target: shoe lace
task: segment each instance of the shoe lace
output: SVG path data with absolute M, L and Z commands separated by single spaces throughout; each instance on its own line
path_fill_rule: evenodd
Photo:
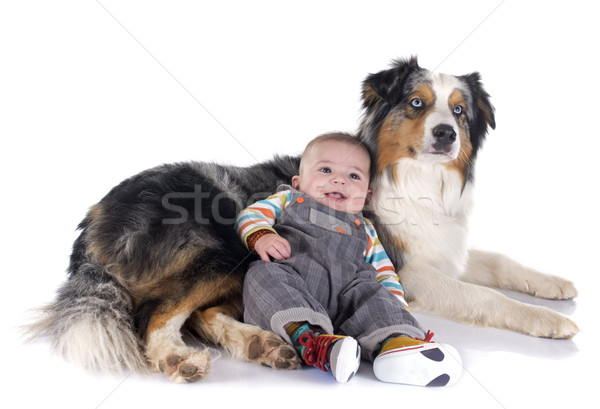
M 421 339 L 419 338 L 415 338 L 415 339 L 431 343 L 436 343 L 432 339 L 434 335 L 435 334 L 431 331 L 429 329 L 425 335 L 425 338 Z
M 311 334 L 302 334 L 299 338 L 299 343 L 305 347 L 305 349 L 302 357 L 307 364 L 318 368 L 325 372 L 329 372 L 327 356 L 327 352 L 331 344 L 341 338 L 341 336 L 331 335 L 319 335 L 315 337 Z

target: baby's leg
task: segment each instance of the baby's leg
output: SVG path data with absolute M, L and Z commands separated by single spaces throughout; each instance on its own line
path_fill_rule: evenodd
M 257 261 L 252 263 L 246 274 L 244 285 L 244 322 L 258 326 L 264 329 L 272 331 L 283 337 L 286 341 L 290 342 L 290 338 L 285 329 L 291 323 L 304 321 L 321 328 L 328 333 L 333 333 L 333 326 L 325 309 L 309 292 L 303 279 L 289 267 L 278 263 Z
M 304 363 L 331 373 L 338 382 L 347 382 L 357 371 L 360 361 L 360 349 L 354 338 L 333 336 L 333 326 L 325 309 L 307 289 L 305 281 L 287 266 L 276 263 L 254 262 L 246 274 L 244 286 L 244 319 L 246 323 L 258 325 L 280 335 L 294 346 Z
M 364 358 L 372 361 L 381 348 L 382 342 L 392 336 L 400 335 L 421 339 L 425 338 L 425 332 L 415 318 L 389 290 L 374 281 L 372 271 L 358 273 L 356 278 L 340 295 L 339 300 L 341 313 L 334 322 L 334 327 L 357 339 L 362 348 Z
M 444 386 L 456 382 L 462 372 L 462 363 L 456 350 L 448 345 L 430 342 L 433 334 L 429 332 L 426 336 L 417 321 L 397 298 L 381 285 L 373 281 L 371 272 L 370 277 L 363 275 L 343 293 L 343 311 L 352 311 L 349 315 L 341 318 L 340 327 L 346 334 L 356 337 L 362 348 L 364 357 L 373 361 L 373 369 L 376 377 L 381 381 L 424 386 Z

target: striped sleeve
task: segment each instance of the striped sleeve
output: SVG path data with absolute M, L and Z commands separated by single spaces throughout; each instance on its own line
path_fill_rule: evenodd
M 404 298 L 404 291 L 394 267 L 377 235 L 374 225 L 365 217 L 364 222 L 365 230 L 369 241 L 368 246 L 365 252 L 365 260 L 372 265 L 377 270 L 376 281 L 382 285 L 398 298 L 406 308 L 408 305 Z
M 267 229 L 275 232 L 272 226 L 276 223 L 283 210 L 291 200 L 291 190 L 286 190 L 275 193 L 263 200 L 258 201 L 243 210 L 238 216 L 235 225 L 235 230 L 240 238 L 247 247 L 247 241 L 248 236 L 257 231 L 263 229 Z

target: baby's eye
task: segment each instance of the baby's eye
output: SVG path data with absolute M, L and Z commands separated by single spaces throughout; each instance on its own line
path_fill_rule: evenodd
M 351 174 L 350 173 L 350 178 L 355 180 L 359 180 L 361 179 L 359 175 L 357 174 L 353 174 L 355 173 Z
M 320 172 L 325 173 L 331 173 L 331 169 L 327 167 L 324 167 L 320 169 Z

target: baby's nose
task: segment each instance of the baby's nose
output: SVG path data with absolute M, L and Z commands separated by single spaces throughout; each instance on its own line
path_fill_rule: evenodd
M 332 183 L 335 184 L 341 184 L 343 185 L 347 183 L 346 179 L 343 176 L 337 175 L 332 178 Z

